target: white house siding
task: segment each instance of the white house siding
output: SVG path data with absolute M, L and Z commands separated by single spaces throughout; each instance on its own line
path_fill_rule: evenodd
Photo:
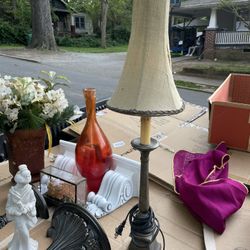
M 241 21 L 237 21 L 236 24 L 236 31 L 249 31 L 249 29 L 247 28 L 245 23 Z M 246 23 L 250 24 L 250 21 L 249 21 Z
M 86 33 L 87 34 L 93 34 L 93 26 L 92 21 L 88 14 L 82 13 L 75 13 L 77 14 L 72 14 L 71 19 L 71 25 L 74 25 L 75 27 L 75 33 L 80 34 Z M 75 17 L 84 17 L 85 21 L 85 28 L 83 29 L 76 28 L 75 23 Z

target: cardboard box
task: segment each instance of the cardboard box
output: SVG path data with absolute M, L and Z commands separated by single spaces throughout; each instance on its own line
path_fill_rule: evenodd
M 150 179 L 155 182 L 150 182 L 150 203 L 159 221 L 169 249 L 205 249 L 201 224 L 193 217 L 181 201 L 172 193 L 164 188 L 172 188 L 174 184 L 172 169 L 173 154 L 179 150 L 184 149 L 195 152 L 205 153 L 212 146 L 207 143 L 208 129 L 208 116 L 206 110 L 198 106 L 186 104 L 186 110 L 175 116 L 158 117 L 152 118 L 152 136 L 157 137 L 160 141 L 160 147 L 150 153 L 150 159 L 149 163 L 150 173 Z M 97 118 L 100 125 L 109 139 L 115 153 L 121 154 L 130 159 L 140 161 L 140 153 L 131 149 L 130 141 L 139 135 L 140 117 L 127 116 L 107 110 L 102 115 L 98 114 Z M 227 221 L 227 228 L 222 236 L 213 233 L 213 239 L 218 250 L 229 250 L 234 249 L 240 246 L 247 249 L 250 243 L 248 234 L 250 210 L 249 209 L 250 199 L 248 196 L 241 209 Z M 111 214 L 104 217 L 99 220 L 101 224 L 108 236 L 111 244 L 111 249 L 125 250 L 130 242 L 130 226 L 127 224 L 121 237 L 114 239 L 114 230 L 126 216 L 128 212 L 138 201 L 135 197 Z M 231 157 L 229 163 L 231 177 L 249 184 L 250 176 L 249 162 L 250 157 L 249 153 L 230 150 L 229 153 Z M 0 166 L 0 214 L 4 214 L 7 197 L 7 193 L 11 185 L 11 176 L 9 172 L 7 163 L 3 162 Z M 46 237 L 46 232 L 51 222 L 50 220 L 40 220 L 37 224 L 30 232 L 32 238 L 39 241 L 39 249 L 47 249 L 52 242 L 52 239 Z M 0 235 L 0 249 L 5 250 L 13 235 L 14 226 L 13 222 L 2 229 Z M 84 120 L 70 128 L 76 133 L 80 134 L 84 125 Z M 52 149 L 54 154 L 61 153 L 61 149 L 57 147 Z M 114 147 L 115 143 L 121 141 L 125 143 L 119 147 Z M 46 165 L 52 164 L 47 156 L 45 158 Z M 159 233 L 158 240 L 161 243 L 161 237 Z
M 158 219 L 169 249 L 203 249 L 204 245 L 201 224 L 192 216 L 184 205 L 175 195 L 152 182 L 150 182 L 150 203 Z M 128 220 L 121 237 L 115 239 L 114 236 L 115 229 L 122 221 L 126 216 L 129 210 L 138 202 L 138 198 L 133 198 L 110 214 L 98 220 L 109 238 L 112 250 L 126 250 L 131 240 L 129 236 L 130 232 L 130 228 Z M 39 218 L 37 224 L 30 231 L 30 236 L 39 242 L 39 250 L 47 249 L 52 242 L 51 238 L 46 237 L 46 233 L 51 224 L 51 217 L 47 220 Z M 8 163 L 4 162 L 0 167 L 0 215 L 4 214 L 6 204 L 8 191 L 11 186 L 11 177 L 8 168 Z M 1 229 L 0 238 L 0 250 L 7 250 L 8 244 L 12 238 L 15 229 L 14 222 L 11 222 Z M 159 232 L 157 239 L 161 244 L 162 242 L 161 235 Z M 54 208 L 50 208 L 50 215 L 52 215 Z
M 250 75 L 244 74 L 230 74 L 227 78 L 217 90 L 213 93 L 209 99 L 209 109 L 210 113 L 209 120 L 209 136 L 208 141 L 213 144 L 217 144 L 223 141 L 230 147 L 233 148 L 248 151 L 250 151 Z

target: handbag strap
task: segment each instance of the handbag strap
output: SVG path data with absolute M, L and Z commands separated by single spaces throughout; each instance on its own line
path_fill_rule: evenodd
M 222 178 L 216 179 L 209 180 L 212 175 L 217 171 L 215 170 L 222 170 L 228 162 L 230 158 L 231 157 L 227 154 L 224 154 L 221 159 L 221 163 L 220 166 L 214 165 L 213 168 L 202 183 L 199 185 L 203 185 L 207 183 L 212 182 L 218 181 Z

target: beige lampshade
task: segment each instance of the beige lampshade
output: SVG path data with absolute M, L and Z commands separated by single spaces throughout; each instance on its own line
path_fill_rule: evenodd
M 127 57 L 119 83 L 113 95 L 107 104 L 110 109 L 121 113 L 144 116 L 156 116 L 174 114 L 182 111 L 184 106 L 175 85 L 172 73 L 171 58 L 169 48 L 168 28 L 169 6 L 169 0 L 133 0 L 132 28 Z

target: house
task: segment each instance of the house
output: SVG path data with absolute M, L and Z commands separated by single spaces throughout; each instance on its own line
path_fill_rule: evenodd
M 54 28 L 55 34 L 60 35 L 70 34 L 72 35 L 89 34 L 93 34 L 93 26 L 92 21 L 88 14 L 84 13 L 78 13 L 74 10 L 68 6 L 68 5 L 65 1 L 61 0 L 50 0 L 52 12 L 52 17 Z
M 208 26 L 208 21 L 206 18 L 202 17 L 201 18 L 197 18 L 185 20 L 185 22 L 181 22 L 181 23 L 177 22 L 176 24 L 172 24 L 169 34 L 170 38 L 170 46 L 172 51 L 175 52 L 180 52 L 187 53 L 189 47 L 192 46 L 195 41 L 197 36 L 201 35 L 203 30 Z
M 171 10 L 171 16 L 185 17 L 186 21 L 186 26 L 190 27 L 190 23 L 196 23 L 193 21 L 198 19 L 203 20 L 203 28 L 205 31 L 204 58 L 238 59 L 250 59 L 250 32 L 242 20 L 238 17 L 229 9 L 224 9 L 220 8 L 220 0 L 183 0 L 179 6 L 173 6 Z M 249 24 L 250 20 L 250 0 L 234 0 L 234 2 L 240 10 L 240 13 Z M 197 31 L 202 31 L 201 29 L 197 29 Z M 204 21 L 207 20 L 207 23 Z

